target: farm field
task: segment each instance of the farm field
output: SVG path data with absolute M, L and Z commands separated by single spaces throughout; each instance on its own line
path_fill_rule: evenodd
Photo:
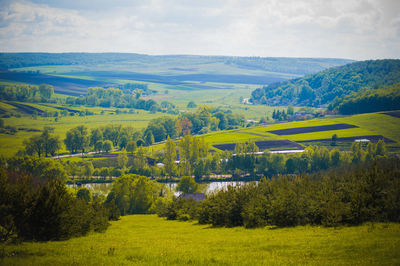
M 288 265 L 392 265 L 400 263 L 400 244 L 398 240 L 400 236 L 400 225 L 378 223 L 352 227 L 326 228 L 322 227 L 302 226 L 291 228 L 273 228 L 269 227 L 249 230 L 241 227 L 233 228 L 213 228 L 208 225 L 200 225 L 189 222 L 166 221 L 153 215 L 133 215 L 124 217 L 119 221 L 113 222 L 105 233 L 92 233 L 87 236 L 64 241 L 52 241 L 44 243 L 32 243 L 26 242 L 18 246 L 5 246 L 5 256 L 0 261 L 4 265 L 130 265 Z
M 283 129 L 279 130 L 267 131 L 270 133 L 278 135 L 290 135 L 306 133 L 315 132 L 346 129 L 351 128 L 357 128 L 357 126 L 346 124 L 335 124 L 331 125 L 315 126 L 302 127 Z
M 392 115 L 375 113 L 341 117 L 330 117 L 303 121 L 279 123 L 275 124 L 239 129 L 214 132 L 200 136 L 211 145 L 241 143 L 249 141 L 281 141 L 285 140 L 302 142 L 303 146 L 320 140 L 329 140 L 335 133 L 340 138 L 375 136 L 383 136 L 389 141 L 387 145 L 392 146 L 394 150 L 399 149 L 400 137 L 400 127 L 399 118 Z M 22 130 L 13 135 L 1 134 L 0 149 L 1 153 L 11 156 L 22 147 L 23 140 L 32 136 L 38 130 L 48 127 L 54 128 L 54 133 L 63 140 L 68 130 L 79 125 L 86 125 L 89 129 L 104 126 L 110 124 L 129 126 L 139 129 L 145 128 L 150 120 L 166 114 L 151 114 L 147 111 L 137 109 L 134 114 L 126 113 L 115 114 L 116 108 L 84 107 L 67 107 L 79 111 L 88 110 L 96 115 L 86 116 L 71 116 L 59 117 L 57 122 L 52 118 L 37 117 L 35 120 L 28 116 L 4 118 L 5 125 L 13 126 Z M 59 110 L 60 106 L 53 104 L 43 104 L 23 103 L 24 106 L 50 111 Z M 270 149 L 290 149 L 287 144 L 279 146 L 275 144 L 271 146 L 261 145 L 259 150 Z M 242 110 L 247 113 L 250 108 L 262 108 L 267 114 L 272 112 L 274 107 L 254 106 L 249 106 L 248 110 Z M 7 109 L 16 109 L 16 107 L 2 101 L 0 108 Z M 123 112 L 124 108 L 119 110 Z M 326 131 L 317 131 L 322 129 Z M 99 114 L 103 111 L 103 115 Z M 308 144 L 303 143 L 309 141 Z
M 363 136 L 361 137 L 380 135 L 394 142 L 387 144 L 399 148 L 400 136 L 400 123 L 399 118 L 384 114 L 375 113 L 371 114 L 365 114 L 343 117 L 331 117 L 302 121 L 281 123 L 235 130 L 215 132 L 204 136 L 205 141 L 211 145 L 218 144 L 226 144 L 249 141 L 280 140 L 300 141 L 302 142 L 325 139 L 331 139 L 332 135 L 336 133 L 339 138 Z M 308 127 L 315 127 L 314 130 L 318 130 L 318 127 L 324 126 L 327 130 L 338 124 L 345 124 L 357 126 L 352 128 L 334 130 L 320 131 L 296 134 L 290 134 L 286 135 L 280 134 L 279 135 L 271 133 L 270 131 L 283 130 L 279 132 L 290 132 L 299 128 L 299 132 Z
M 35 134 L 40 134 L 40 132 L 31 132 L 34 130 L 41 130 L 45 127 L 54 128 L 54 134 L 59 136 L 60 140 L 64 140 L 66 132 L 70 129 L 80 125 L 85 125 L 88 129 L 95 128 L 112 124 L 117 125 L 129 126 L 137 129 L 141 129 L 145 128 L 150 120 L 159 117 L 159 113 L 155 114 L 151 114 L 147 111 L 141 110 L 136 110 L 137 113 L 131 114 L 127 113 L 115 114 L 112 109 L 107 109 L 104 115 L 96 114 L 98 115 L 82 116 L 71 116 L 59 117 L 56 123 L 54 118 L 38 117 L 35 119 L 29 116 L 14 117 L 8 118 L 3 118 L 5 126 L 11 126 L 25 130 L 20 130 L 14 135 L 0 134 L 0 154 L 7 156 L 13 156 L 17 151 L 23 147 L 23 141 L 31 137 Z M 96 113 L 99 113 L 100 108 L 83 108 Z M 60 153 L 67 152 L 63 148 Z

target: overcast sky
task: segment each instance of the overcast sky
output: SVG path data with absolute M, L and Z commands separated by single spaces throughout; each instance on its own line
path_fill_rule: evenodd
M 400 58 L 400 0 L 337 0 L 333 1 L 323 0 L 236 0 L 129 0 L 0 0 L 0 52 L 127 52 L 151 54 L 184 54 L 287 57 L 330 57 L 355 59 Z

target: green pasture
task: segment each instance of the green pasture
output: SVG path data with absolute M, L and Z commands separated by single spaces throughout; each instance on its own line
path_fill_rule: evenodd
M 125 71 L 152 74 L 162 74 L 175 75 L 199 73 L 208 74 L 224 74 L 257 75 L 273 74 L 276 77 L 281 77 L 290 79 L 302 76 L 300 75 L 288 73 L 267 71 L 262 69 L 258 69 L 242 68 L 237 66 L 211 60 L 205 58 L 189 59 L 171 58 L 155 61 L 152 59 L 145 59 L 121 61 L 117 63 L 113 62 L 91 65 L 84 64 L 66 65 L 49 65 L 14 68 L 9 70 L 16 71 L 39 71 L 44 74 L 54 74 L 67 73 L 73 75 L 73 72 L 88 71 Z
M 375 135 L 374 132 L 361 128 L 353 128 L 351 129 L 345 129 L 337 130 L 325 131 L 306 133 L 292 135 L 288 135 L 284 136 L 286 138 L 293 141 L 302 141 L 320 139 L 331 139 L 333 134 L 334 135 L 335 134 L 339 137 L 354 137 L 358 136 Z
M 162 84 L 152 84 L 148 87 L 158 91 L 158 93 L 147 97 L 147 99 L 151 98 L 157 101 L 163 101 L 165 100 L 171 102 L 176 105 L 179 110 L 188 111 L 193 111 L 193 109 L 186 108 L 188 102 L 193 101 L 198 105 L 209 106 L 215 108 L 219 107 L 225 110 L 230 110 L 234 113 L 243 115 L 246 119 L 259 121 L 263 117 L 267 117 L 272 118 L 272 114 L 274 110 L 286 111 L 288 107 L 274 107 L 262 105 L 247 105 L 240 103 L 240 97 L 246 98 L 250 98 L 252 90 L 260 86 L 241 84 L 229 84 L 228 86 L 220 83 L 202 83 L 202 85 L 217 86 L 222 86 L 218 89 L 212 90 L 202 89 L 191 89 Z M 165 94 L 165 90 L 168 90 L 168 94 Z
M 340 137 L 348 137 L 372 135 L 381 135 L 396 142 L 397 143 L 388 143 L 389 151 L 398 152 L 400 147 L 400 119 L 387 115 L 376 113 L 371 114 L 365 114 L 343 117 L 329 117 L 303 121 L 279 123 L 268 125 L 258 126 L 240 129 L 219 131 L 198 136 L 211 145 L 219 144 L 240 143 L 244 143 L 248 141 L 280 140 L 287 139 L 293 141 L 303 141 L 319 139 L 330 139 L 334 133 Z M 341 123 L 346 123 L 358 126 L 358 128 L 354 128 L 335 130 L 314 132 L 290 135 L 277 135 L 267 132 L 273 130 L 326 125 L 338 124 Z M 163 144 L 151 146 L 156 149 L 163 149 Z M 337 145 L 347 150 L 351 147 L 347 145 Z M 317 143 L 312 144 L 316 145 Z
M 249 141 L 249 140 L 256 141 L 272 140 L 287 139 L 293 141 L 303 141 L 319 139 L 330 139 L 334 133 L 341 137 L 347 137 L 373 135 L 381 135 L 397 142 L 393 144 L 388 144 L 389 147 L 393 145 L 397 147 L 400 142 L 400 119 L 390 116 L 377 113 L 372 114 L 365 114 L 343 117 L 330 117 L 303 121 L 279 123 L 269 125 L 252 127 L 234 130 L 219 131 L 200 136 L 211 145 L 218 144 L 237 143 Z M 358 126 L 358 128 L 345 129 L 325 131 L 288 135 L 277 135 L 267 132 L 268 131 L 293 128 L 314 126 L 331 125 L 341 123 L 346 123 Z
M 55 118 L 47 118 L 38 116 L 36 119 L 30 116 L 3 118 L 5 126 L 13 126 L 17 128 L 33 129 L 37 129 L 41 130 L 45 127 L 49 127 L 54 128 L 54 134 L 59 136 L 60 140 L 64 140 L 67 131 L 70 129 L 80 125 L 84 125 L 89 129 L 110 125 L 117 125 L 128 126 L 139 129 L 145 128 L 150 120 L 159 117 L 161 113 L 151 114 L 147 111 L 139 110 L 134 114 L 118 114 L 112 113 L 112 109 L 108 109 L 103 116 L 99 114 L 87 116 L 68 116 L 58 117 L 58 121 L 56 123 Z M 41 134 L 38 132 L 31 132 L 20 130 L 14 135 L 0 134 L 0 154 L 8 157 L 13 155 L 23 147 L 23 141 L 35 135 Z M 99 108 L 84 108 L 97 113 L 102 109 Z M 67 152 L 64 148 L 59 152 Z
M 364 128 L 374 133 L 374 135 L 382 135 L 399 143 L 400 143 L 400 118 L 393 117 L 388 115 L 382 114 L 376 113 L 378 114 L 363 114 L 350 116 L 341 118 L 339 121 L 359 126 L 360 128 Z
M 15 111 L 17 108 L 16 107 L 6 103 L 0 101 L 0 109 L 6 110 L 9 111 Z
M 248 141 L 271 140 L 285 139 L 282 137 L 267 133 L 262 135 L 260 134 L 255 135 L 254 133 L 243 130 L 228 130 L 226 131 L 220 131 L 202 135 L 199 137 L 204 138 L 205 142 L 209 143 L 210 145 L 219 144 L 238 143 L 242 143 Z
M 87 236 L 63 241 L 51 241 L 42 243 L 26 242 L 20 245 L 13 245 L 5 246 L 0 263 L 4 265 L 396 265 L 400 263 L 400 225 L 392 223 L 380 223 L 351 227 L 328 228 L 309 226 L 300 226 L 292 228 L 281 228 L 269 227 L 257 229 L 246 229 L 242 227 L 230 228 L 214 228 L 207 225 L 199 225 L 193 222 L 166 221 L 153 215 L 133 215 L 124 217 L 119 221 L 113 222 L 105 233 L 92 233 Z

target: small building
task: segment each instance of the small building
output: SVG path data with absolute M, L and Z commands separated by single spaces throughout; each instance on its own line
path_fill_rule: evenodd
M 178 198 L 189 199 L 193 199 L 197 202 L 199 202 L 205 200 L 205 195 L 204 193 L 200 193 L 184 194 L 185 193 L 181 194 Z
M 366 143 L 370 142 L 370 140 L 368 139 L 363 138 L 365 139 L 355 139 L 355 142 L 359 142 Z

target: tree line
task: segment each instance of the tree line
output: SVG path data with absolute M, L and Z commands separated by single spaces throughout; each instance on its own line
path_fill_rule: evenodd
M 179 112 L 172 103 L 165 101 L 158 103 L 151 99 L 145 100 L 140 97 L 143 95 L 147 95 L 154 92 L 147 88 L 147 84 L 133 84 L 129 83 L 119 88 L 110 88 L 94 87 L 88 88 L 87 95 L 82 95 L 78 97 L 69 96 L 64 99 L 52 98 L 54 94 L 54 90 L 53 86 L 45 84 L 38 85 L 0 85 L 0 96 L 3 100 L 27 102 L 48 102 L 61 104 L 74 105 L 93 107 L 98 106 L 107 108 L 111 107 L 124 108 L 131 108 L 147 110 L 153 112 L 163 112 L 171 114 L 178 114 Z M 43 112 L 43 114 L 48 116 L 47 112 Z M 68 115 L 68 113 L 64 114 L 60 113 L 64 115 Z M 56 116 L 59 115 L 58 111 Z M 83 115 L 82 111 L 80 114 Z M 67 112 L 67 110 L 62 111 Z
M 280 174 L 294 174 L 309 173 L 351 163 L 368 161 L 378 157 L 386 157 L 388 154 L 385 142 L 381 140 L 376 143 L 370 142 L 366 145 L 361 142 L 353 142 L 350 152 L 341 152 L 337 147 L 330 150 L 326 147 L 310 146 L 306 147 L 304 152 L 292 154 L 273 154 L 266 152 L 261 155 L 257 155 L 258 149 L 254 142 L 237 143 L 233 152 L 228 151 L 220 152 L 210 152 L 210 145 L 200 136 L 195 137 L 190 134 L 185 135 L 178 140 L 173 141 L 169 136 L 178 136 L 175 125 L 180 121 L 174 118 L 164 117 L 151 122 L 146 130 L 141 131 L 128 127 L 110 125 L 89 130 L 84 126 L 79 126 L 68 131 L 64 140 L 65 145 L 71 153 L 84 152 L 90 149 L 100 152 L 108 152 L 115 148 L 119 147 L 122 151 L 115 160 L 111 168 L 106 168 L 112 165 L 103 165 L 97 162 L 95 166 L 69 164 L 68 168 L 71 176 L 85 176 L 89 177 L 95 173 L 99 176 L 118 176 L 127 172 L 149 176 L 194 176 L 198 180 L 214 175 L 225 174 L 230 174 L 235 178 L 257 178 L 257 176 L 270 176 Z M 42 134 L 24 141 L 25 148 L 17 154 L 34 155 L 38 157 L 54 156 L 60 148 L 61 144 L 59 138 L 51 135 L 49 129 L 45 129 Z M 153 129 L 162 128 L 162 138 L 155 134 L 160 139 L 167 138 L 163 149 L 150 152 L 143 146 L 154 142 Z M 155 162 L 161 162 L 165 166 L 159 167 L 149 164 L 150 157 Z M 151 133 L 151 142 L 146 138 Z M 132 154 L 130 161 L 126 153 Z
M 204 134 L 212 131 L 232 129 L 245 126 L 245 120 L 242 115 L 234 114 L 230 111 L 225 111 L 215 108 L 213 109 L 206 106 L 201 106 L 194 112 L 181 114 L 178 118 L 174 118 L 166 116 L 151 120 L 144 132 L 143 138 L 146 144 L 148 145 L 165 140 L 169 137 L 173 139 L 182 136 L 190 134 Z
M 354 92 L 348 95 L 345 95 L 339 98 L 336 98 L 333 102 L 329 104 L 328 109 L 337 111 L 341 114 L 349 115 L 350 114 L 354 114 L 376 112 L 384 111 L 399 110 L 400 106 L 400 83 L 397 83 L 390 86 L 386 86 L 376 89 L 372 89 L 366 88 L 357 92 Z
M 243 226 L 247 228 L 262 227 L 266 225 L 284 227 L 310 224 L 315 225 L 333 226 L 344 225 L 357 225 L 366 222 L 400 222 L 400 203 L 397 199 L 400 195 L 400 158 L 379 158 L 367 162 L 334 169 L 326 172 L 296 176 L 280 176 L 269 179 L 263 178 L 257 183 L 253 182 L 240 186 L 230 186 L 225 190 L 221 190 L 209 195 L 205 201 L 197 202 L 191 199 L 175 198 L 161 202 L 158 206 L 157 211 L 158 215 L 167 219 L 196 220 L 201 224 L 211 224 L 215 226 Z
M 4 100 L 14 101 L 31 102 L 48 102 L 54 94 L 54 90 L 53 86 L 45 84 L 41 84 L 40 86 L 34 85 L 23 85 L 17 84 L 15 85 L 0 85 L 0 98 Z
M 84 152 L 88 150 L 93 150 L 99 152 L 103 151 L 108 152 L 116 148 L 125 149 L 129 152 L 134 152 L 138 146 L 149 145 L 166 140 L 168 138 L 176 138 L 191 134 L 203 134 L 211 131 L 229 129 L 240 127 L 244 125 L 245 121 L 243 116 L 234 114 L 230 112 L 217 109 L 211 109 L 207 107 L 199 107 L 195 113 L 185 113 L 177 118 L 169 116 L 165 116 L 151 120 L 145 130 L 137 130 L 131 127 L 124 127 L 120 125 L 110 125 L 89 130 L 84 126 L 78 126 L 67 131 L 64 142 L 66 149 L 72 153 Z M 24 142 L 25 149 L 24 152 L 29 155 L 46 156 L 50 155 L 53 156 L 61 149 L 61 141 L 56 137 L 51 136 L 48 129 L 44 129 L 41 135 L 32 137 Z
M 70 96 L 65 99 L 65 104 L 72 105 L 84 105 L 92 107 L 97 106 L 108 108 L 110 107 L 125 108 L 131 108 L 147 110 L 153 112 L 161 112 L 163 111 L 168 113 L 175 114 L 179 112 L 171 107 L 176 107 L 172 104 L 164 104 L 165 108 L 155 101 L 151 99 L 145 100 L 141 98 L 143 90 L 139 89 L 131 91 L 129 90 L 124 90 L 117 88 L 90 87 L 88 90 L 87 95 L 83 96 L 75 97 Z

